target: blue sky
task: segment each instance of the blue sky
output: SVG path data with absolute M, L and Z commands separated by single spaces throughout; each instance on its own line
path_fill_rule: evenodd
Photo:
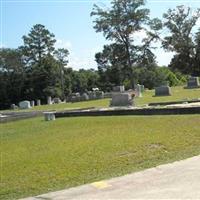
M 95 52 L 101 51 L 103 46 L 106 42 L 101 32 L 97 34 L 93 28 L 93 19 L 89 16 L 94 4 L 109 6 L 109 0 L 102 1 L 88 0 L 60 0 L 56 1 L 22 0 L 1 0 L 1 46 L 15 48 L 23 44 L 21 37 L 29 32 L 32 26 L 39 23 L 45 25 L 49 30 L 55 34 L 57 41 L 56 47 L 59 48 L 64 47 L 70 50 L 69 65 L 75 69 L 84 68 L 96 68 L 96 64 L 94 60 L 94 56 Z M 200 7 L 200 0 L 186 1 L 176 0 L 147 0 L 147 6 L 151 11 L 151 17 L 157 17 L 161 18 L 163 13 L 168 9 L 182 4 L 190 6 L 193 8 Z M 157 56 L 157 60 L 160 65 L 167 65 L 170 61 L 172 54 L 165 52 L 159 48 L 155 52 Z M 138 35 L 142 37 L 142 34 Z

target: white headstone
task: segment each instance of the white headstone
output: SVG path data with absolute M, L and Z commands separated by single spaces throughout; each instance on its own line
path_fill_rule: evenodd
M 53 101 L 56 105 L 57 104 L 61 103 L 61 102 L 60 98 L 54 98 Z
M 30 102 L 32 108 L 33 107 L 35 106 L 35 102 L 33 101 Z
M 52 101 L 51 96 L 48 96 L 47 99 L 47 104 L 50 105 L 52 104 Z
M 141 85 L 137 84 L 135 87 L 136 95 L 138 97 L 142 97 L 142 89 Z
M 30 101 L 21 101 L 19 104 L 19 108 L 22 109 L 27 109 L 31 108 Z
M 51 121 L 55 120 L 55 112 L 44 112 L 44 115 L 45 121 Z
M 40 106 L 41 104 L 41 100 L 39 99 L 37 99 L 37 106 Z

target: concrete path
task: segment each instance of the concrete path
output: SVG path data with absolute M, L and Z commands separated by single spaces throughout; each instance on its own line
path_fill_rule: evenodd
M 196 156 L 188 159 L 170 164 L 163 165 L 153 168 L 120 177 L 81 186 L 64 190 L 41 195 L 34 197 L 26 198 L 26 200 L 72 200 L 77 199 L 81 200 L 96 199 L 100 200 L 111 199 L 200 199 L 200 156 Z

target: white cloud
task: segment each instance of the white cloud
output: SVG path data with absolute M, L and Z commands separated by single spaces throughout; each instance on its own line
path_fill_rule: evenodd
M 95 60 L 95 53 L 96 53 L 102 50 L 103 47 L 96 47 L 89 49 L 80 51 L 82 52 L 81 56 L 80 54 L 78 55 L 72 50 L 70 51 L 69 60 L 68 66 L 71 67 L 76 70 L 83 68 L 85 69 L 89 69 L 91 68 L 96 69 L 97 67 Z
M 154 51 L 155 55 L 156 55 L 157 59 L 156 59 L 158 63 L 158 65 L 162 65 L 161 66 L 163 65 L 168 66 L 168 64 L 170 64 L 172 57 L 173 59 L 174 53 L 172 52 L 166 52 L 162 49 L 158 49 Z
M 68 67 L 72 67 L 73 69 L 78 70 L 82 68 L 87 69 L 94 68 L 92 69 L 96 68 L 96 64 L 95 61 L 88 57 L 89 58 L 81 58 L 73 56 L 73 57 L 71 56 L 69 60 L 69 62 Z
M 141 30 L 136 32 L 135 32 L 132 37 L 137 41 L 140 41 L 146 37 L 147 37 L 146 31 L 145 30 Z
M 197 26 L 200 26 L 200 19 L 198 19 L 196 23 Z
M 55 46 L 56 49 L 61 48 L 65 48 L 69 50 L 69 62 L 67 66 L 67 67 L 71 67 L 75 70 L 78 70 L 82 68 L 87 69 L 93 68 L 97 68 L 97 66 L 95 60 L 95 53 L 96 53 L 102 50 L 103 47 L 97 47 L 79 50 L 77 54 L 77 47 L 74 47 L 70 41 L 68 41 L 61 39 L 57 39 Z
M 60 48 L 64 48 L 69 49 L 73 46 L 72 45 L 70 41 L 66 41 L 61 39 L 57 39 L 56 44 L 55 42 L 55 47 L 56 49 Z
M 6 45 L 2 44 L 0 44 L 0 48 L 6 48 Z

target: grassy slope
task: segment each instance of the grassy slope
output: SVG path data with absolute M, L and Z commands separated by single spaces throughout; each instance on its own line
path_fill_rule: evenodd
M 1 124 L 0 129 L 1 142 L 0 151 L 2 156 L 0 192 L 0 199 L 10 199 L 35 195 L 46 192 L 82 184 L 120 175 L 150 167 L 160 164 L 189 157 L 200 153 L 200 115 L 189 115 L 185 116 L 161 116 L 147 117 L 143 116 L 103 117 L 65 118 L 50 122 L 46 122 L 41 118 L 13 122 L 6 124 Z

